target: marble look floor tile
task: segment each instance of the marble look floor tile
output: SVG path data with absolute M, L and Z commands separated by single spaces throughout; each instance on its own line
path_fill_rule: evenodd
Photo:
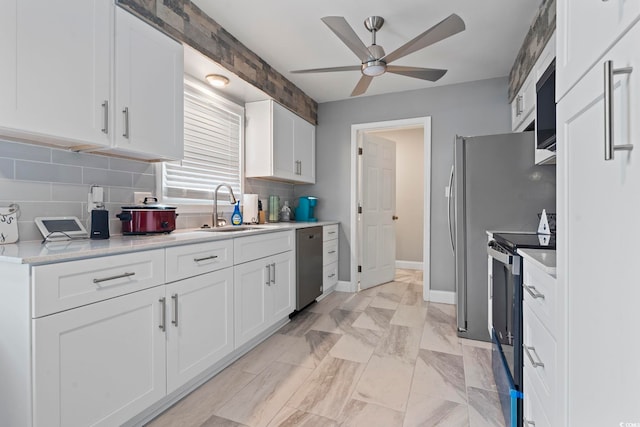
M 368 305 L 369 305 L 373 298 L 372 297 L 360 294 L 354 294 L 349 297 L 340 305 L 340 309 L 351 311 L 357 311 L 361 312 L 365 310 Z
M 286 335 L 295 336 L 301 337 L 306 334 L 313 324 L 317 321 L 321 314 L 306 310 L 296 315 L 289 323 L 288 323 L 278 330 L 278 333 Z
M 203 423 L 239 391 L 257 376 L 238 369 L 230 368 L 224 370 L 185 397 L 152 421 L 146 427 L 182 427 L 186 425 L 193 426 L 198 426 Z
M 381 291 L 375 295 L 369 305 L 371 307 L 381 308 L 395 310 L 398 306 L 403 296 Z
M 438 397 L 423 395 L 415 393 L 411 393 L 405 415 L 403 427 L 423 427 L 427 426 L 432 427 L 469 427 L 468 409 L 466 404 L 445 400 Z
M 328 418 L 298 410 L 289 406 L 285 406 L 274 418 L 268 426 L 269 427 L 337 427 L 338 424 L 335 421 Z
M 462 356 L 421 349 L 416 362 L 412 386 L 412 393 L 415 393 L 432 396 L 461 403 L 466 403 L 466 389 L 463 360 Z
M 296 343 L 296 337 L 289 336 L 276 333 L 250 351 L 232 365 L 233 368 L 244 370 L 246 372 L 257 374 L 261 373 L 264 368 L 280 357 L 288 347 Z
M 289 345 L 278 359 L 279 361 L 309 368 L 314 368 L 319 365 L 322 360 L 329 352 L 343 335 L 320 331 L 310 330 L 302 337 L 298 337 L 294 342 Z
M 497 387 L 493 376 L 491 356 L 492 356 L 491 350 L 483 348 L 469 346 L 463 345 L 462 347 L 466 380 L 467 386 L 479 388 L 492 391 L 496 391 Z
M 427 320 L 431 322 L 436 322 L 452 324 L 456 324 L 456 318 L 455 305 L 435 303 L 429 302 L 428 307 Z
M 421 336 L 419 328 L 414 328 L 396 325 L 391 325 L 381 338 L 375 350 L 375 354 L 382 356 L 392 356 L 403 360 L 414 365 L 418 354 Z
M 400 305 L 427 307 L 428 302 L 424 301 L 423 292 L 420 285 L 420 290 L 418 291 L 410 289 L 405 292 L 402 297 L 400 301 Z
M 413 365 L 393 357 L 382 357 L 374 354 L 367 365 L 358 383 L 353 396 L 356 399 L 386 407 L 394 410 L 403 412 L 406 408 L 407 401 L 413 373 Z
M 388 329 L 391 320 L 395 312 L 394 310 L 368 306 L 358 317 L 353 323 L 352 326 L 360 328 L 371 329 L 371 330 L 382 331 Z
M 473 347 L 484 348 L 490 350 L 492 349 L 492 343 L 490 342 L 484 341 L 474 340 L 463 338 L 459 338 L 460 343 L 463 345 Z
M 281 409 L 287 401 L 306 380 L 311 374 L 313 370 L 276 361 L 271 364 L 259 375 L 248 384 L 229 401 L 217 411 L 215 415 L 254 427 L 266 426 Z
M 428 314 L 427 319 L 425 323 L 420 344 L 420 348 L 453 354 L 462 355 L 462 347 L 456 333 L 456 324 L 443 323 L 430 321 Z M 428 312 L 432 309 L 429 307 Z
M 347 298 L 352 294 L 350 293 L 334 291 L 326 297 L 317 303 L 310 306 L 306 309 L 312 312 L 324 314 L 330 313 L 333 310 L 341 305 L 344 301 Z
M 392 281 L 378 286 L 379 288 L 379 293 L 393 294 L 400 297 L 406 292 L 409 287 L 409 283 L 404 283 L 396 281 Z
M 378 405 L 354 399 L 351 399 L 340 416 L 340 427 L 354 427 L 373 426 L 396 427 L 402 427 L 404 413 Z
M 327 356 L 289 401 L 287 405 L 303 411 L 327 417 L 336 420 L 348 401 L 364 369 L 364 364 Z
M 473 387 L 468 388 L 469 403 L 468 407 L 469 413 L 469 423 L 470 427 L 505 427 L 505 421 L 500 406 L 499 398 L 497 393 Z
M 360 363 L 367 363 L 372 355 L 377 344 L 380 339 L 382 332 L 359 328 L 351 327 L 348 332 L 345 332 L 340 339 L 333 347 L 329 353 L 332 357 L 349 360 Z
M 213 415 L 199 426 L 201 427 L 249 427 L 244 424 L 237 423 L 237 422 Z M 190 424 L 182 424 L 183 427 Z
M 311 327 L 312 330 L 317 330 L 334 333 L 342 334 L 351 327 L 351 326 L 362 313 L 338 309 L 335 309 L 326 314 L 322 314 Z
M 403 305 L 399 305 L 394 314 L 390 322 L 390 324 L 412 327 L 422 329 L 427 313 L 427 308 Z

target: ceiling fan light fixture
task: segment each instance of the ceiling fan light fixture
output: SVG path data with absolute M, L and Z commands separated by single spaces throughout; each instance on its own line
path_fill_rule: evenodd
M 205 77 L 205 78 L 210 85 L 217 88 L 222 88 L 226 87 L 229 83 L 229 79 L 225 76 L 217 74 L 210 74 Z
M 362 65 L 362 74 L 372 77 L 378 76 L 384 74 L 386 71 L 386 62 L 377 60 L 375 61 L 370 61 Z

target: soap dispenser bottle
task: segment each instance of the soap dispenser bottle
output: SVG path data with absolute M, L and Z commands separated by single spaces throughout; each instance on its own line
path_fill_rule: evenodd
M 232 225 L 237 226 L 243 225 L 242 224 L 242 215 L 240 212 L 240 202 L 238 201 L 235 206 L 234 209 L 233 213 L 231 217 L 231 221 Z

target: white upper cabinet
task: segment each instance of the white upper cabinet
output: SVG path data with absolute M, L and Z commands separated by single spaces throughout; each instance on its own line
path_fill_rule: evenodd
M 6 0 L 0 3 L 0 48 L 4 58 L 0 62 L 0 136 L 27 142 L 53 144 L 79 151 L 99 152 L 149 160 L 182 159 L 183 135 L 183 54 L 181 45 L 119 7 L 109 0 L 71 0 L 63 2 Z
M 0 133 L 9 136 L 21 136 L 25 138 L 72 147 L 93 146 L 109 146 L 108 123 L 108 113 L 112 75 L 110 70 L 111 32 L 113 3 L 103 0 L 72 0 L 63 2 L 11 0 L 2 2 L 0 9 L 0 45 L 3 57 L 0 69 Z
M 535 85 L 534 70 L 531 71 L 521 88 L 511 104 L 512 118 L 512 130 L 515 132 L 521 132 L 530 125 L 535 118 Z
M 124 10 L 116 7 L 115 24 L 115 115 L 114 144 L 113 151 L 124 154 L 131 153 L 138 153 L 139 157 L 151 159 L 181 159 L 183 155 L 183 49 L 181 45 Z
M 640 2 L 633 0 L 558 0 L 557 5 L 557 21 L 558 35 L 556 89 L 556 99 L 560 100 L 579 79 L 630 26 L 636 21 L 640 14 Z
M 268 178 L 300 183 L 315 183 L 315 126 L 278 104 L 271 100 L 246 103 L 246 120 L 247 124 L 246 135 L 246 164 L 245 171 L 246 177 L 253 177 Z

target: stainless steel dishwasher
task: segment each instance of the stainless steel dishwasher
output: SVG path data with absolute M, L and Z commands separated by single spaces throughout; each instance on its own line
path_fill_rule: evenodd
M 298 311 L 315 301 L 315 299 L 321 295 L 323 290 L 323 230 L 321 226 L 305 228 L 296 230 L 296 310 Z

